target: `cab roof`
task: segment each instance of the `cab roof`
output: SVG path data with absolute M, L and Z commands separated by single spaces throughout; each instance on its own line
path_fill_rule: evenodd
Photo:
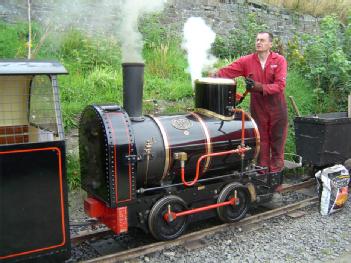
M 56 61 L 51 61 L 29 60 L 0 60 L 0 75 L 24 75 L 47 74 L 69 74 L 63 65 Z

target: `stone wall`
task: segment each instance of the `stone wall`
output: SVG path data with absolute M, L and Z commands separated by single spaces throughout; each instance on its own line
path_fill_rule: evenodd
M 188 17 L 193 16 L 199 16 L 205 18 L 207 22 L 213 29 L 217 33 L 224 35 L 232 29 L 241 25 L 241 21 L 249 14 L 255 12 L 259 21 L 267 25 L 274 35 L 279 36 L 285 44 L 295 33 L 305 33 L 316 34 L 319 30 L 319 19 L 309 15 L 301 14 L 287 10 L 263 4 L 257 1 L 249 0 L 193 0 L 189 1 L 179 0 L 173 0 L 165 11 L 168 23 L 174 25 L 180 29 Z
M 225 36 L 230 30 L 241 25 L 241 21 L 249 14 L 253 12 L 256 13 L 258 20 L 269 26 L 269 29 L 285 43 L 291 38 L 294 33 L 301 32 L 314 34 L 318 32 L 319 28 L 319 19 L 311 16 L 297 13 L 288 10 L 266 5 L 254 0 L 169 0 L 164 13 L 163 23 L 171 28 L 173 32 L 177 32 L 181 34 L 183 25 L 187 18 L 194 16 L 198 16 L 203 17 L 216 33 L 220 34 Z M 2 0 L 0 3 L 0 19 L 12 22 L 19 20 L 25 20 L 27 15 L 26 0 Z M 52 17 L 54 6 L 56 1 L 52 0 L 32 0 L 33 4 L 33 16 L 35 20 L 43 21 L 48 17 Z M 96 14 L 94 19 L 82 8 L 80 16 L 75 19 L 76 25 L 85 28 L 95 28 L 88 23 L 96 23 Z M 89 11 L 92 7 L 98 10 L 101 1 L 95 0 L 85 1 L 90 4 Z M 102 12 L 98 19 L 103 25 L 105 16 Z M 116 12 L 115 17 L 119 16 Z

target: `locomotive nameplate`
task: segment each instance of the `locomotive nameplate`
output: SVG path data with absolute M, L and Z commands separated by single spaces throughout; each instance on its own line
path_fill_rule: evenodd
M 171 121 L 173 127 L 180 130 L 185 130 L 189 129 L 193 125 L 191 121 L 185 118 L 176 118 Z

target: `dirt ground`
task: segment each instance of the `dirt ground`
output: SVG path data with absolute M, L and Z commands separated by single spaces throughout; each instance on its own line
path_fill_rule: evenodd
M 69 209 L 69 214 L 70 222 L 76 223 L 79 222 L 83 221 L 89 217 L 84 213 L 84 206 L 83 206 L 86 195 L 85 191 L 84 191 L 80 189 L 76 189 L 78 190 L 70 191 L 68 195 Z
M 69 209 L 69 217 L 71 222 L 80 222 L 85 219 L 88 218 L 85 214 L 83 205 L 84 199 L 86 196 L 86 192 L 80 188 L 75 190 L 69 191 L 68 195 Z M 78 155 L 78 131 L 76 128 L 65 134 L 66 140 L 66 150 L 68 155 Z

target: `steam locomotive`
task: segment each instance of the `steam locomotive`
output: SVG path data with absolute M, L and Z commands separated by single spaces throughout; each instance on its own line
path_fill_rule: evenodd
M 182 114 L 156 116 L 142 114 L 142 104 L 144 63 L 125 63 L 123 67 L 123 93 L 124 107 L 113 104 L 87 106 L 81 116 L 79 127 L 79 145 L 82 188 L 89 194 L 84 203 L 85 213 L 97 219 L 118 234 L 127 232 L 129 228 L 136 227 L 150 233 L 157 240 L 168 240 L 180 237 L 190 222 L 215 217 L 225 222 L 233 222 L 243 218 L 251 205 L 269 200 L 282 182 L 282 175 L 273 176 L 254 163 L 260 149 L 260 136 L 255 122 L 248 113 L 238 108 L 235 81 L 227 79 L 202 78 L 195 82 L 195 110 Z M 62 65 L 54 61 L 0 60 L 0 262 L 61 262 L 70 257 L 71 248 L 69 227 L 64 129 L 60 108 L 57 75 L 68 73 Z M 296 118 L 295 122 L 298 152 L 304 157 L 306 164 L 313 164 L 318 167 L 345 161 L 349 163 L 351 144 L 344 145 L 349 140 L 350 120 L 345 113 L 330 113 L 311 118 Z M 312 144 L 321 151 L 309 151 Z M 340 140 L 336 144 L 335 133 Z
M 149 232 L 158 240 L 169 240 L 179 237 L 185 230 L 189 222 L 217 216 L 224 222 L 234 222 L 244 217 L 251 203 L 269 198 L 275 186 L 281 184 L 281 178 L 271 178 L 265 174 L 264 168 L 255 166 L 253 162 L 259 153 L 260 138 L 256 123 L 248 113 L 236 108 L 236 86 L 234 80 L 226 79 L 205 78 L 195 81 L 195 109 L 189 113 L 162 116 L 142 115 L 143 72 L 145 64 L 137 63 L 124 63 L 123 68 L 123 91 L 124 107 L 117 105 L 89 105 L 82 114 L 79 129 L 79 145 L 82 188 L 89 194 L 83 205 L 87 214 L 105 224 L 117 234 L 127 232 L 129 227 L 137 227 Z
M 193 111 L 183 114 L 155 116 L 142 114 L 142 102 L 144 65 L 139 63 L 123 64 L 123 91 L 124 107 L 113 104 L 87 106 L 81 116 L 79 127 L 79 145 L 82 188 L 89 194 L 83 205 L 87 214 L 97 219 L 118 234 L 127 232 L 129 228 L 136 227 L 148 232 L 158 240 L 168 240 L 176 238 L 184 232 L 189 222 L 218 216 L 223 222 L 233 222 L 243 218 L 251 205 L 269 199 L 276 186 L 281 184 L 281 178 L 272 178 L 264 169 L 253 164 L 260 147 L 260 138 L 256 123 L 249 114 L 236 107 L 236 86 L 234 80 L 205 78 L 197 80 L 195 86 L 195 107 Z M 66 69 L 56 61 L 0 61 L 0 262 L 43 262 L 62 261 L 70 257 L 70 234 L 69 230 L 64 129 L 59 101 L 57 75 L 67 73 Z

